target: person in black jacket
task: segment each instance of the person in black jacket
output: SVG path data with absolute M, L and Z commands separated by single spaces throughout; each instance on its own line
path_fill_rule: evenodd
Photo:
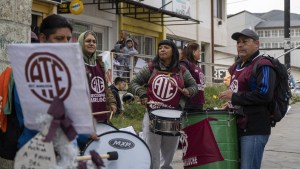
M 237 41 L 238 60 L 228 69 L 231 76 L 230 89 L 220 93 L 219 98 L 230 101 L 232 105 L 237 108 L 237 119 L 238 131 L 240 147 L 241 169 L 260 169 L 261 163 L 263 156 L 264 148 L 268 141 L 271 132 L 270 113 L 268 107 L 273 98 L 275 86 L 276 74 L 272 64 L 268 59 L 259 59 L 261 56 L 259 50 L 259 37 L 255 32 L 249 29 L 245 29 L 239 32 L 232 34 L 231 38 Z M 256 69 L 256 74 L 252 73 L 253 68 L 257 61 L 258 65 Z
M 114 81 L 114 84 L 111 85 L 110 88 L 116 100 L 117 104 L 117 109 L 116 114 L 120 114 L 122 111 L 122 106 L 120 97 L 119 92 L 119 91 L 123 91 L 125 89 L 126 85 L 126 80 L 122 78 L 118 77 L 116 77 Z

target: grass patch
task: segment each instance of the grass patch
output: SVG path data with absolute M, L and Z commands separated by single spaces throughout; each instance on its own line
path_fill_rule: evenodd
M 111 121 L 113 125 L 117 128 L 122 128 L 130 126 L 132 126 L 137 133 L 142 131 L 142 123 L 145 111 L 145 106 L 141 105 L 139 102 L 135 101 L 132 102 L 123 104 L 124 110 L 124 111 L 122 114 L 116 115 L 113 117 Z M 136 98 L 135 100 L 137 100 Z
M 205 100 L 204 109 L 213 108 L 218 107 L 216 108 L 220 108 L 226 101 L 222 100 L 219 100 L 218 97 L 219 93 L 223 91 L 227 90 L 227 88 L 226 86 L 222 84 L 223 85 L 216 85 L 208 87 L 205 88 Z

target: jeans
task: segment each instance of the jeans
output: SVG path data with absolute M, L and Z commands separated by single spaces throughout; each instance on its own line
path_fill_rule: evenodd
M 241 157 L 241 169 L 260 169 L 263 156 L 264 149 L 266 144 L 267 144 L 269 137 L 269 135 L 250 135 L 248 136 L 244 136 L 240 137 L 240 141 Z

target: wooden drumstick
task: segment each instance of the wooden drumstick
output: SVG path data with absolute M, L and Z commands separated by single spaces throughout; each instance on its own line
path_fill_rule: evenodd
M 167 76 L 168 81 L 174 86 L 182 92 L 183 92 L 183 89 L 182 89 L 171 80 L 171 77 L 169 73 Z
M 99 156 L 103 159 L 113 160 L 117 160 L 118 158 L 118 153 L 115 151 L 111 151 L 113 152 L 109 152 L 106 154 L 99 154 Z M 88 155 L 84 156 L 80 156 L 76 158 L 78 162 L 79 161 L 84 161 L 91 160 L 91 155 Z
M 91 114 L 93 115 L 99 115 L 104 114 L 111 113 L 111 111 L 100 111 L 102 112 L 97 112 Z
M 110 116 L 109 120 L 111 120 L 113 115 L 113 111 L 112 110 Z

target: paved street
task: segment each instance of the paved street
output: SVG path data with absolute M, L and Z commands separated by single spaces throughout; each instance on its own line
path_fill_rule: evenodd
M 300 124 L 299 126 L 300 120 L 300 103 L 292 105 L 292 107 L 284 119 L 276 125 L 276 127 L 272 129 L 272 133 L 268 143 L 265 149 L 265 151 L 261 169 L 300 169 Z M 181 160 L 182 155 L 182 151 L 178 150 L 174 158 L 173 165 L 173 169 L 183 169 L 183 164 Z

